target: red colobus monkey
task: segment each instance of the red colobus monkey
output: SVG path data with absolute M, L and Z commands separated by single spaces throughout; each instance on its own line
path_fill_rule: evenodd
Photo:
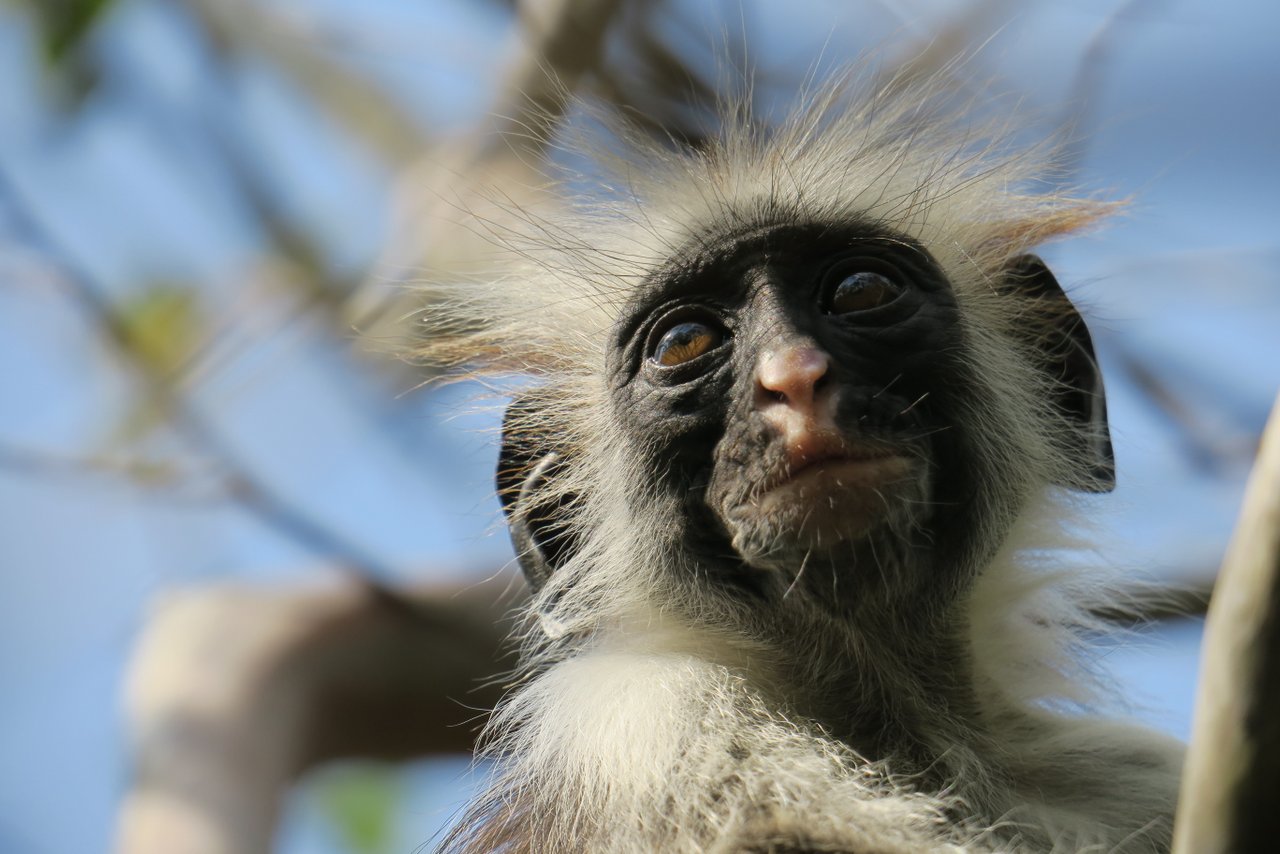
M 508 407 L 497 481 L 522 565 L 534 589 L 523 675 L 489 725 L 496 774 L 442 846 L 449 852 L 841 852 L 845 853 L 1167 851 L 1182 747 L 1160 735 L 1077 711 L 1089 679 L 1074 665 L 1081 630 L 1095 628 L 1080 577 L 1040 567 L 1075 491 L 1107 491 L 1115 478 L 1101 382 L 1087 328 L 1033 248 L 1104 215 L 1106 203 L 1035 189 L 1044 159 L 1012 148 L 949 109 L 947 87 L 922 81 L 854 97 L 835 85 L 767 132 L 736 112 L 719 136 L 688 152 L 625 136 L 626 155 L 611 151 L 613 180 L 583 195 L 586 181 L 566 181 L 553 209 L 524 208 L 501 237 L 511 259 L 490 283 L 441 287 L 428 314 L 424 354 L 462 377 L 522 373 L 538 380 Z

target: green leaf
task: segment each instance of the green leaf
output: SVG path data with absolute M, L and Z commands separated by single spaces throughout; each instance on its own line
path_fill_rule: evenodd
M 161 283 L 150 286 L 125 300 L 119 308 L 119 318 L 127 335 L 129 345 L 148 370 L 158 377 L 169 379 L 181 370 L 195 353 L 202 335 L 203 321 L 196 296 L 191 290 L 175 285 Z
M 175 284 L 156 283 L 148 286 L 122 301 L 117 307 L 115 316 L 120 325 L 124 344 L 147 373 L 163 388 L 176 383 L 195 355 L 204 337 L 205 321 L 196 293 Z M 142 439 L 168 420 L 170 415 L 167 395 L 148 392 L 142 394 L 112 432 L 111 445 L 128 444 Z
M 20 0 L 19 4 L 28 8 L 33 15 L 40 31 L 46 56 L 51 64 L 59 65 L 78 49 L 84 38 L 115 0 Z
M 359 854 L 383 854 L 388 851 L 393 840 L 395 812 L 402 787 L 400 773 L 388 766 L 369 764 L 358 764 L 335 768 L 325 774 L 317 787 L 317 793 L 324 811 L 348 847 Z

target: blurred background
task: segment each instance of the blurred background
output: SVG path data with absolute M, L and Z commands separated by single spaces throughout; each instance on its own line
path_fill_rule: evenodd
M 786 105 L 808 75 L 824 76 L 874 49 L 878 66 L 938 66 L 961 54 L 960 74 L 975 85 L 1018 94 L 1028 111 L 1074 128 L 1064 167 L 1075 184 L 1132 202 L 1108 229 L 1048 248 L 1044 255 L 1089 316 L 1106 374 L 1121 486 L 1096 502 L 1099 548 L 1082 559 L 1196 592 L 1211 586 L 1264 420 L 1280 383 L 1280 174 L 1279 5 L 1263 0 L 977 0 L 8 0 L 0 4 L 0 853 L 71 854 L 110 850 L 119 802 L 140 775 L 122 699 L 130 655 L 162 592 L 234 581 L 286 591 L 341 577 L 502 593 L 506 582 L 488 580 L 511 559 L 491 487 L 495 417 L 464 389 L 420 388 L 427 376 L 393 355 L 413 325 L 404 283 L 483 267 L 482 241 L 440 224 L 490 182 L 516 197 L 558 153 L 547 145 L 563 112 L 545 69 L 579 94 L 629 108 L 655 128 L 696 143 L 702 111 L 724 84 L 751 68 L 766 106 Z M 409 852 L 428 845 L 483 773 L 459 754 L 410 762 L 325 764 L 286 796 L 278 852 Z M 1137 716 L 1182 738 L 1188 733 L 1200 622 L 1150 607 L 1141 634 L 1101 656 Z

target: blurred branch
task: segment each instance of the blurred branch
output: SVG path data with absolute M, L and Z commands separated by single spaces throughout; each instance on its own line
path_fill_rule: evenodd
M 139 458 L 95 457 L 73 457 L 50 453 L 41 449 L 21 447 L 0 443 L 0 467 L 15 473 L 40 476 L 77 476 L 101 474 L 127 478 L 135 482 L 145 484 L 170 485 L 179 479 L 174 466 L 166 461 Z
M 610 24 L 628 4 L 628 0 L 526 0 L 517 6 L 525 42 L 503 83 L 497 114 L 502 130 L 509 132 L 541 131 L 532 135 L 518 135 L 514 143 L 517 147 L 526 146 L 531 153 L 542 153 L 572 93 L 583 75 L 599 66 L 604 51 L 605 35 Z
M 1092 126 L 1101 95 L 1106 74 L 1110 69 L 1111 59 L 1124 25 L 1139 19 L 1149 11 L 1162 4 L 1162 0 L 1126 0 L 1101 22 L 1090 39 L 1078 63 L 1068 99 L 1068 113 L 1059 124 L 1066 136 L 1057 156 L 1061 181 L 1068 185 L 1076 182 L 1090 143 L 1096 131 Z
M 426 268 L 451 274 L 465 273 L 490 253 L 489 239 L 456 222 L 459 209 L 485 220 L 502 221 L 511 207 L 517 206 L 545 181 L 545 153 L 569 99 L 582 77 L 599 64 L 608 27 L 626 4 L 626 0 L 531 0 L 518 5 L 525 38 L 501 86 L 490 122 L 456 145 L 436 153 L 400 177 L 400 211 L 395 234 L 378 266 L 377 278 L 367 281 L 349 304 L 348 315 L 355 326 L 371 337 L 396 339 L 402 319 L 419 307 L 414 298 L 387 286 L 387 276 L 400 278 L 405 271 Z M 499 185 L 507 202 L 495 203 L 486 190 Z
M 959 82 L 960 77 L 953 72 L 972 56 L 976 56 L 975 45 L 983 46 L 999 28 L 996 22 L 1004 23 L 1009 20 L 1011 0 L 975 0 L 967 5 L 961 5 L 958 13 L 944 25 L 916 40 L 896 52 L 897 57 L 882 73 L 883 85 L 890 91 L 901 91 L 924 80 L 947 79 Z
M 29 0 L 21 4 L 29 8 L 36 18 L 43 36 L 43 45 L 50 62 L 59 63 L 76 50 L 86 35 L 112 4 L 113 0 Z
M 1137 389 L 1173 426 L 1180 440 L 1187 459 L 1202 470 L 1214 472 L 1222 470 L 1229 462 L 1250 458 L 1256 450 L 1256 444 L 1251 435 L 1248 439 L 1229 431 L 1224 437 L 1223 431 L 1203 416 L 1203 409 L 1192 405 L 1148 363 L 1147 359 L 1138 355 L 1118 341 L 1110 345 L 1116 356 L 1120 367 L 1132 381 Z
M 592 74 L 592 87 L 605 101 L 625 110 L 629 121 L 656 138 L 663 140 L 674 140 L 689 148 L 701 148 L 705 143 L 705 137 L 714 132 L 715 106 L 723 94 L 713 85 L 704 79 L 667 44 L 656 30 L 656 21 L 654 15 L 637 15 L 640 20 L 629 22 L 627 45 L 636 55 L 635 67 L 623 67 L 616 63 L 599 65 Z M 733 66 L 739 70 L 740 78 L 727 82 L 750 90 L 745 57 L 738 55 L 745 52 L 745 45 L 732 41 L 726 49 L 733 52 Z M 676 22 L 689 26 L 677 16 Z
M 165 141 L 173 150 L 206 152 L 222 171 L 223 183 L 241 204 L 239 212 L 262 236 L 270 253 L 250 276 L 250 281 L 272 291 L 282 290 L 298 297 L 302 311 L 314 311 L 333 334 L 331 340 L 347 366 L 357 368 L 359 372 L 337 371 L 325 372 L 334 390 L 349 399 L 349 411 L 364 418 L 409 467 L 420 468 L 429 458 L 418 421 L 406 422 L 398 392 L 417 383 L 418 376 L 409 377 L 409 366 L 393 359 L 367 359 L 367 348 L 352 335 L 343 313 L 348 298 L 359 280 L 356 275 L 335 271 L 318 238 L 302 225 L 284 202 L 259 152 L 247 143 L 240 114 L 228 108 L 240 95 L 237 79 L 226 66 L 225 57 L 209 51 L 204 60 L 210 71 L 197 100 L 181 104 L 148 95 L 152 91 L 145 80 L 128 87 L 140 109 L 146 110 L 150 128 L 165 135 Z M 210 367 L 212 346 L 190 347 L 190 359 L 175 366 L 190 378 L 197 367 Z M 226 318 L 219 328 L 205 331 L 206 343 L 232 332 L 236 319 Z M 354 375 L 366 379 L 374 368 L 379 381 L 370 389 L 365 384 L 351 381 Z
M 350 543 L 288 503 L 261 481 L 183 394 L 173 374 L 160 370 L 138 347 L 128 321 L 87 271 L 76 265 L 31 212 L 18 187 L 0 167 L 0 195 L 8 199 L 12 222 L 33 246 L 59 265 L 71 296 L 139 379 L 147 399 L 165 413 L 176 430 L 217 463 L 227 481 L 229 493 L 239 504 L 272 529 L 324 557 L 339 561 L 373 585 L 390 576 L 389 568 L 363 550 Z
M 284 71 L 346 130 L 360 138 L 385 161 L 393 166 L 403 166 L 414 160 L 431 142 L 424 130 L 408 117 L 405 110 L 376 85 L 362 78 L 358 73 L 327 56 L 307 39 L 291 35 L 280 19 L 272 13 L 269 4 L 252 3 L 245 0 L 180 0 L 199 20 L 219 48 L 225 51 L 244 51 L 262 56 Z
M 1274 850 L 1276 797 L 1280 790 L 1280 648 L 1280 403 L 1278 399 L 1263 437 L 1260 452 L 1247 487 L 1237 527 L 1225 558 L 1206 625 L 1190 748 L 1183 775 L 1175 833 L 1174 854 L 1259 854 Z
M 296 270 L 296 275 L 289 276 L 289 284 L 302 293 L 308 307 L 320 306 L 337 331 L 345 331 L 345 327 L 336 325 L 338 310 L 357 282 L 354 278 L 336 276 L 325 261 L 318 242 L 302 229 L 295 226 L 271 192 L 261 165 L 225 118 L 214 111 L 204 110 L 198 114 L 207 139 L 211 141 L 239 198 L 245 202 L 246 215 L 263 234 L 271 247 Z M 231 88 L 225 74 L 218 72 L 216 82 L 225 94 Z
M 307 769 L 330 759 L 356 757 L 402 760 L 432 753 L 471 751 L 477 730 L 504 690 L 494 676 L 515 663 L 505 639 L 513 626 L 510 613 L 489 590 L 424 590 L 412 595 L 414 620 L 387 609 L 364 588 L 350 583 L 323 589 L 280 591 L 225 586 L 172 595 L 157 607 L 135 651 L 128 679 L 126 704 L 135 757 L 135 777 L 120 811 L 116 848 L 117 854 L 264 854 L 270 850 L 282 799 L 292 782 Z

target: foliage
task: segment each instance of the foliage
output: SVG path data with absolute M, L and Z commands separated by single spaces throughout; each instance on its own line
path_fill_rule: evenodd
M 356 764 L 331 770 L 318 787 L 317 794 L 326 817 L 332 824 L 346 846 L 359 854 L 381 854 L 390 850 L 402 786 L 401 776 L 390 765 Z

